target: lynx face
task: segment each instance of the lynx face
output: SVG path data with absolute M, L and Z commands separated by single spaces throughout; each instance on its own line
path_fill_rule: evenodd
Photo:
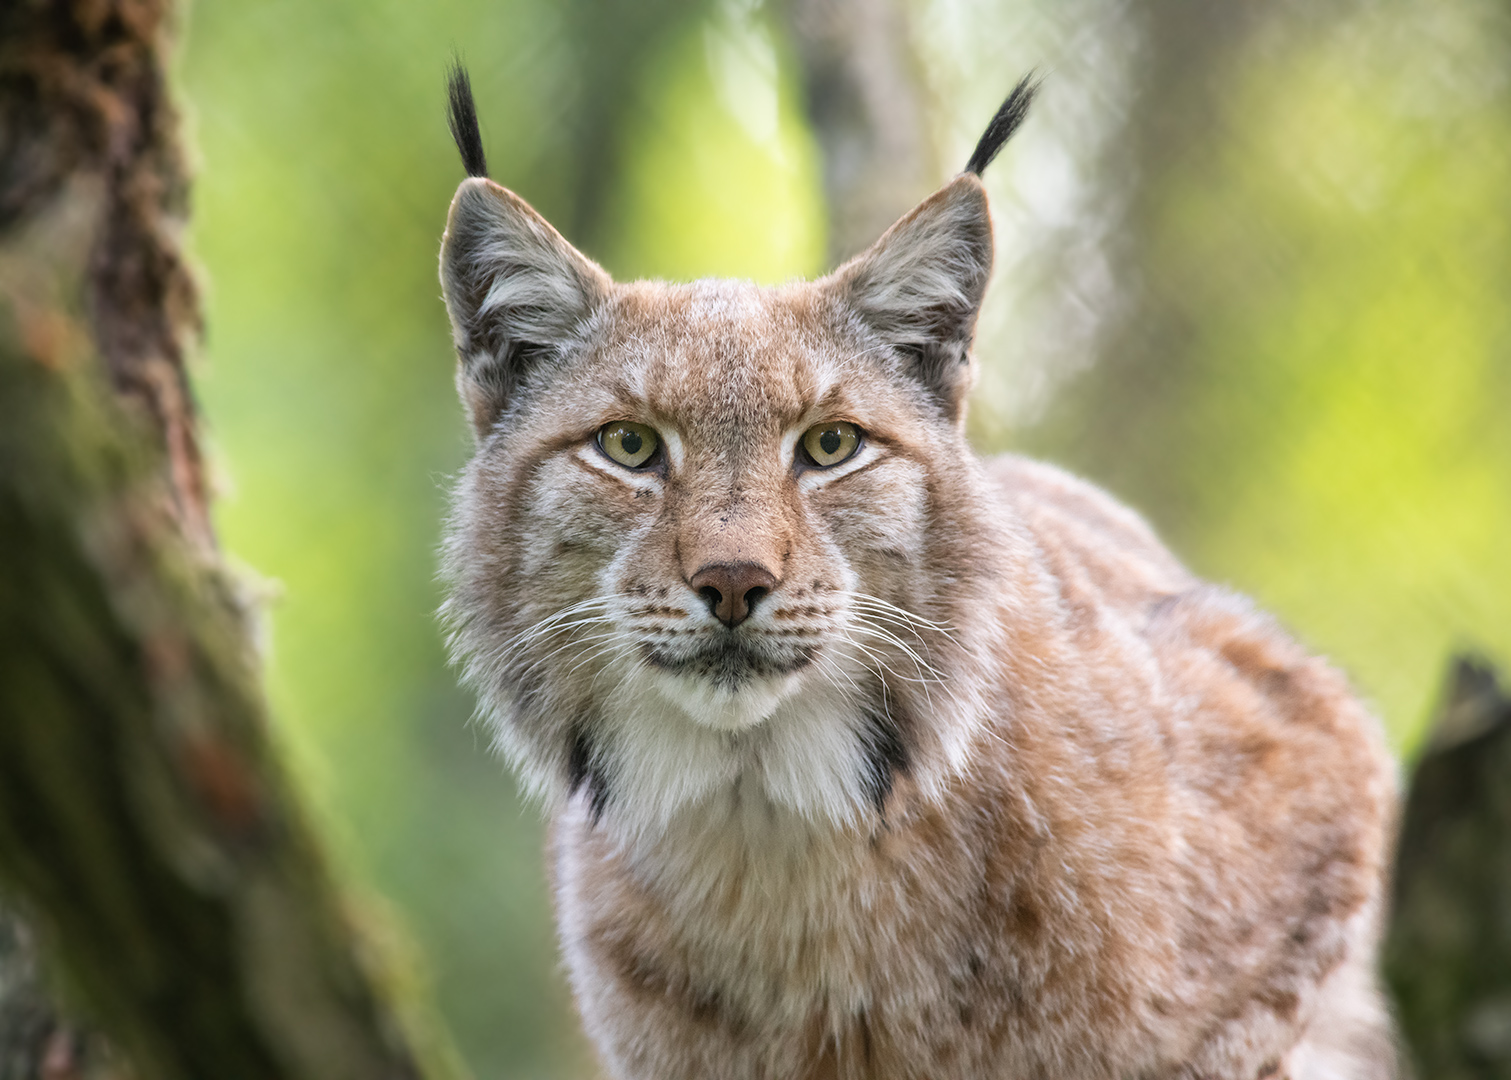
M 960 426 L 970 328 L 989 265 L 989 225 L 980 181 L 964 176 L 923 205 L 867 253 L 822 282 L 769 289 L 738 281 L 614 284 L 513 195 L 484 178 L 466 182 L 452 207 L 442 268 L 479 449 L 462 485 L 450 550 L 455 644 L 492 713 L 501 742 L 546 796 L 586 789 L 595 811 L 656 822 L 716 787 L 752 782 L 778 804 L 843 822 L 879 804 L 900 772 L 926 784 L 958 750 L 949 678 L 973 648 L 950 631 L 979 571 L 969 492 L 978 487 Z M 925 698 L 933 704 L 927 731 L 914 721 Z

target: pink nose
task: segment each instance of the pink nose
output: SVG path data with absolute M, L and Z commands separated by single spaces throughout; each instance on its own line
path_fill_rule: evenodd
M 722 563 L 706 565 L 691 577 L 688 583 L 707 603 L 712 614 L 727 626 L 732 628 L 745 620 L 758 600 L 778 584 L 778 579 L 763 567 L 753 563 L 743 562 L 730 564 Z

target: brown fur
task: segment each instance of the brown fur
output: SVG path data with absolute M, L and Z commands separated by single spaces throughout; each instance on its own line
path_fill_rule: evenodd
M 584 1021 L 611 1076 L 627 1078 L 1174 1078 L 1212 1080 L 1387 1078 L 1392 1045 L 1372 969 L 1394 782 L 1378 728 L 1340 677 L 1237 596 L 1193 579 L 1134 514 L 1059 470 L 1015 458 L 979 462 L 962 436 L 969 339 L 990 259 L 989 221 L 979 180 L 962 175 L 831 278 L 773 289 L 726 281 L 614 284 L 515 197 L 483 179 L 464 182 L 449 223 L 442 270 L 479 449 L 460 486 L 449 549 L 453 643 L 506 751 L 553 812 L 551 851 L 563 947 Z M 749 564 L 777 582 L 737 627 L 722 626 L 689 583 L 702 567 Z M 615 420 L 648 425 L 667 445 L 660 467 L 632 473 L 605 457 L 593 435 Z M 794 445 L 806 427 L 841 419 L 866 433 L 861 453 L 829 470 L 802 467 Z

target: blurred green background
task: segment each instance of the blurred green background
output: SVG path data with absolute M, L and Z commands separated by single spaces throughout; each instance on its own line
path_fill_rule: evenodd
M 943 172 L 958 166 L 1007 87 L 1031 67 L 1047 77 L 1036 114 L 988 177 L 998 226 L 999 263 L 980 331 L 971 434 L 982 450 L 1017 448 L 1068 464 L 1135 504 L 1198 572 L 1252 594 L 1351 673 L 1409 755 L 1455 647 L 1511 660 L 1511 98 L 1511 10 L 1492 0 L 1322 0 L 1254 5 L 1143 0 L 917 0 L 900 6 L 913 93 Z M 281 732 L 344 866 L 379 915 L 412 942 L 458 1044 L 479 1077 L 569 1077 L 591 1072 L 556 957 L 537 814 L 522 802 L 447 669 L 436 621 L 435 550 L 450 477 L 468 453 L 434 267 L 446 206 L 462 173 L 443 121 L 443 70 L 455 49 L 471 67 L 494 178 L 519 192 L 617 276 L 739 275 L 770 282 L 824 271 L 832 248 L 821 133 L 810 120 L 788 10 L 749 0 L 445 0 L 423 5 L 386 0 L 193 0 L 178 71 L 198 155 L 192 245 L 207 274 L 208 340 L 199 378 L 221 488 L 218 521 L 226 547 L 270 583 L 270 681 Z

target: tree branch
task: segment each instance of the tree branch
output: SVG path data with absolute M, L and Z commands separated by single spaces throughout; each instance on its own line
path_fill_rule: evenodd
M 187 190 L 163 75 L 166 0 L 63 0 L 8 5 L 0 19 L 0 415 L 0 739 L 0 875 L 71 994 L 143 1076 L 158 1078 L 410 1078 L 423 1071 L 343 909 L 269 738 L 248 610 L 214 548 L 184 358 L 200 326 L 193 284 L 178 247 Z M 18 1030 L 13 1075 L 66 1075 L 42 1067 L 65 1027 L 28 992 L 6 1000 L 0 1023 Z M 6 986 L 37 987 L 25 933 L 7 922 Z

